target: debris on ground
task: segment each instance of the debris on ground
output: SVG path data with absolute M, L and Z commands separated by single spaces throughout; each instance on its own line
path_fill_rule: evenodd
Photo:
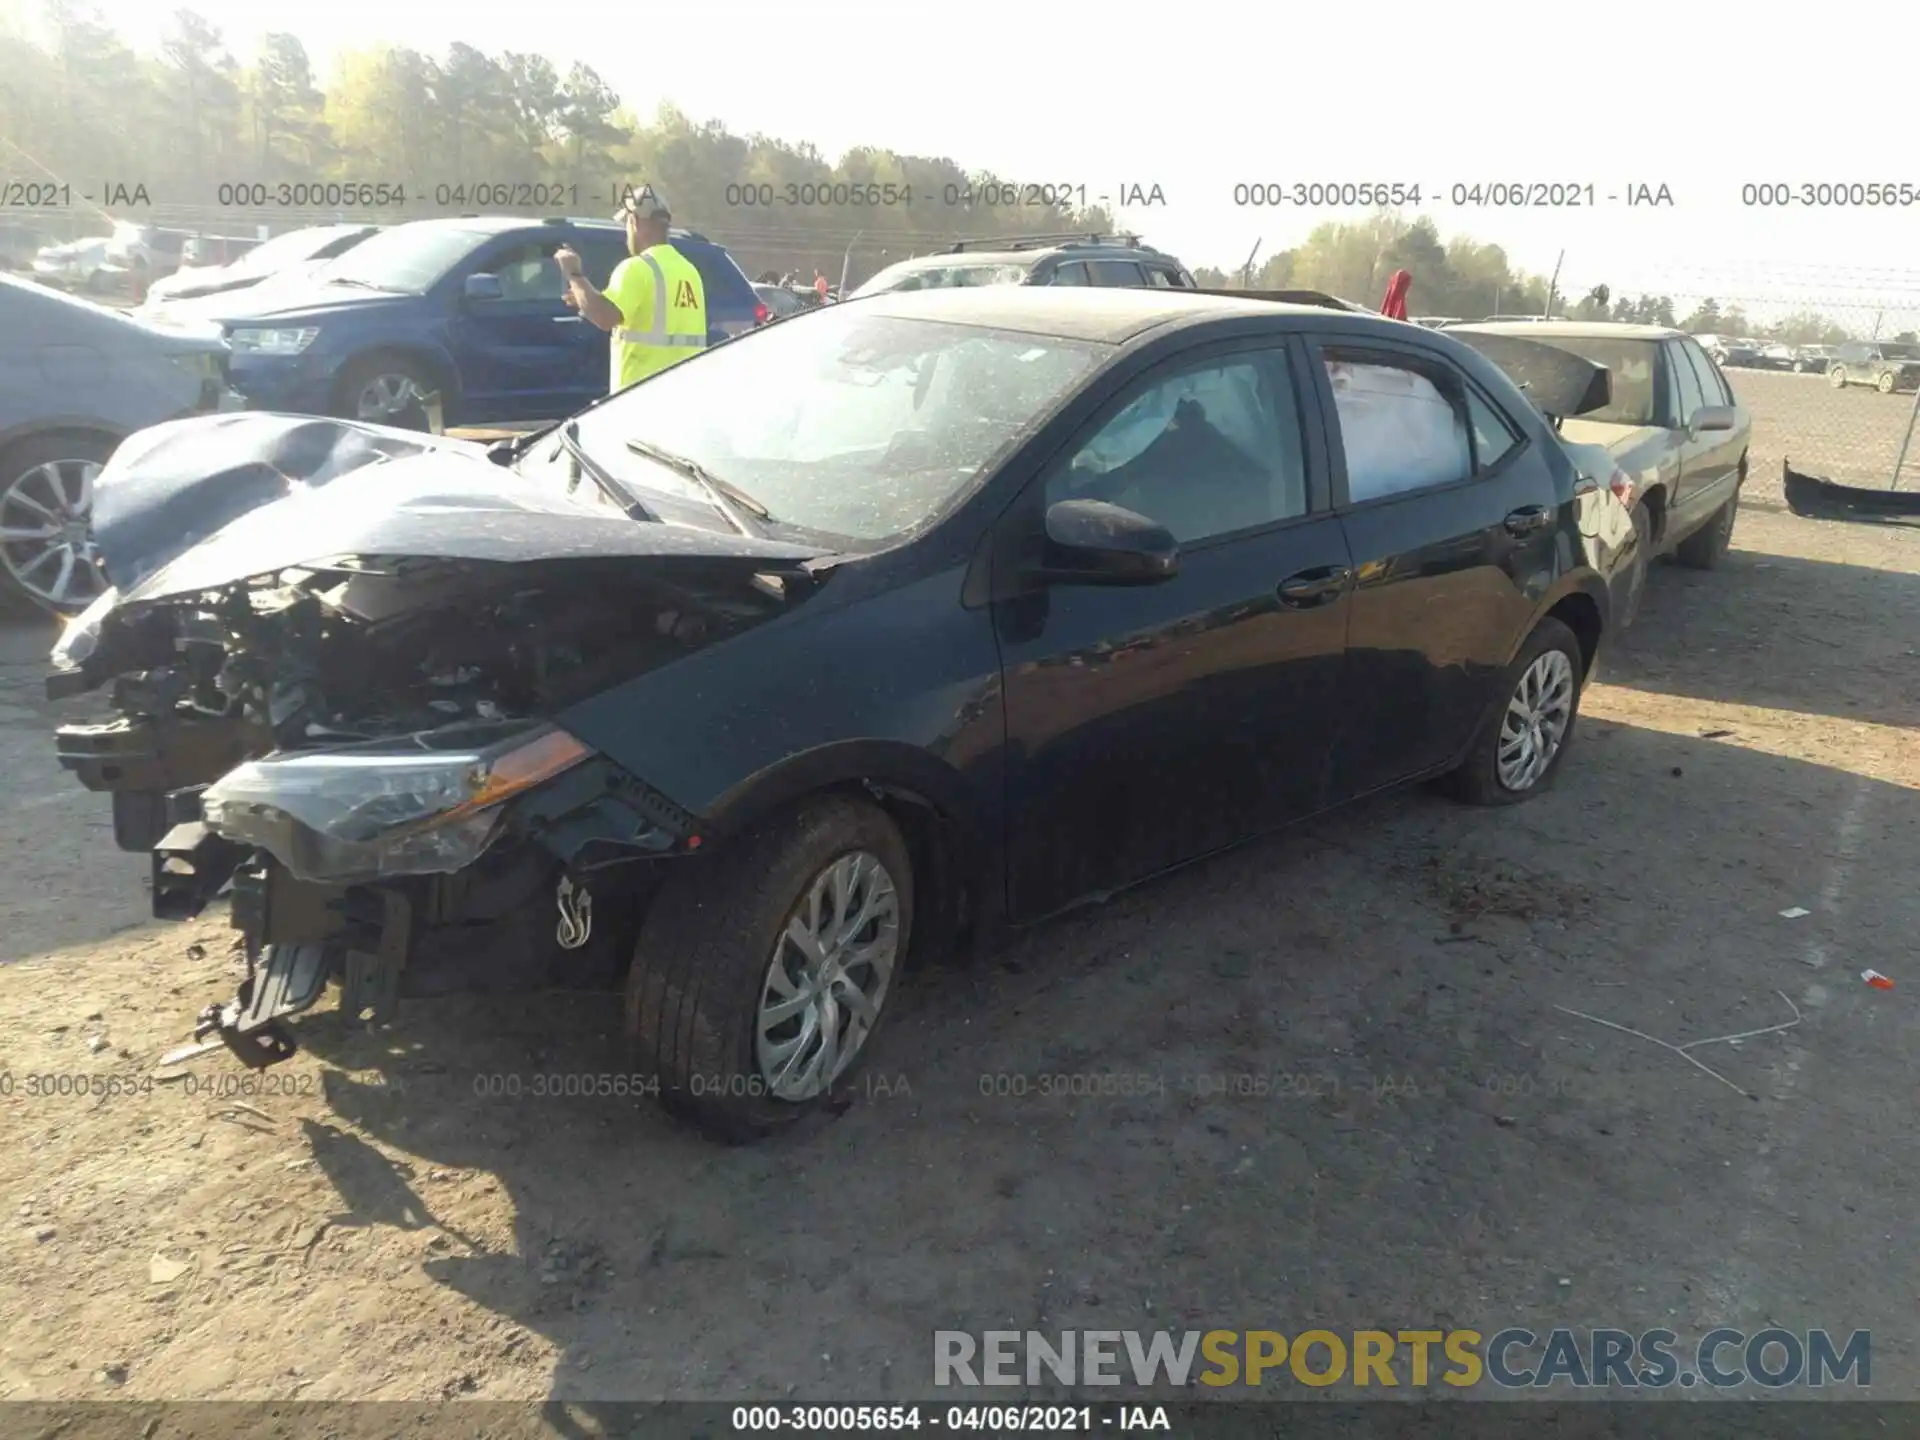
M 1884 990 L 1890 990 L 1894 988 L 1894 982 L 1889 978 L 1872 969 L 1863 970 L 1861 977 L 1863 981 L 1873 988 Z

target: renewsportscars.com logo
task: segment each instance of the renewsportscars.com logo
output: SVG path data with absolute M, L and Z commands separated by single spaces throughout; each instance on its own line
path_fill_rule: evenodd
M 1475 1330 L 1268 1331 L 1033 1331 L 934 1331 L 934 1378 L 936 1387 L 1019 1387 L 1045 1384 L 1226 1387 L 1272 1383 L 1326 1387 L 1344 1383 L 1363 1388 L 1491 1385 L 1504 1389 L 1610 1389 L 1823 1387 L 1844 1381 L 1862 1389 L 1871 1385 L 1871 1332 L 1853 1330 L 1842 1345 L 1822 1328 L 1799 1333 L 1776 1327 L 1754 1332 L 1717 1328 L 1687 1348 L 1671 1330 L 1553 1329 L 1543 1335 L 1522 1327 L 1499 1330 L 1488 1339 Z

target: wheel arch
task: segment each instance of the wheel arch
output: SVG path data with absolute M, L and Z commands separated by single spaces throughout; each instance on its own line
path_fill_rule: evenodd
M 58 436 L 73 436 L 98 440 L 114 448 L 127 438 L 127 433 L 84 416 L 61 416 L 48 419 L 36 419 L 0 432 L 0 456 L 23 444 Z
M 970 783 L 953 765 L 913 745 L 890 740 L 847 740 L 788 756 L 741 781 L 709 806 L 704 822 L 724 849 L 726 841 L 819 795 L 854 794 L 879 806 L 900 827 L 913 862 L 916 918 L 909 956 L 916 961 L 944 957 L 993 924 L 1001 912 L 999 888 L 993 882 L 997 855 L 989 822 Z
M 1605 636 L 1611 625 L 1612 600 L 1606 581 L 1596 572 L 1584 571 L 1567 577 L 1543 597 L 1525 631 L 1515 638 L 1504 663 L 1511 664 L 1531 638 L 1543 620 L 1552 618 L 1568 626 L 1580 643 L 1583 663 L 1583 675 L 1591 675 Z

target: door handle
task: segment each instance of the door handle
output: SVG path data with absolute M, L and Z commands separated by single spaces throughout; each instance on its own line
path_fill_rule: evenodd
M 1281 582 L 1278 588 L 1278 596 L 1284 604 L 1299 608 L 1309 608 L 1338 597 L 1352 577 L 1352 571 L 1346 566 L 1331 566 L 1301 572 Z
M 1550 523 L 1552 513 L 1546 506 L 1532 505 L 1517 509 L 1506 516 L 1504 523 L 1505 529 L 1514 536 L 1524 536 L 1544 528 Z
M 553 316 L 554 323 L 564 325 L 577 325 L 583 323 L 583 317 L 577 315 Z

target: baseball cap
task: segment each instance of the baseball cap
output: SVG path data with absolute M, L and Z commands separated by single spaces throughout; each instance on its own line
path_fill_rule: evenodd
M 623 220 L 630 214 L 642 220 L 653 219 L 670 220 L 672 214 L 665 202 L 650 185 L 645 185 L 625 195 L 613 217 L 617 220 Z

